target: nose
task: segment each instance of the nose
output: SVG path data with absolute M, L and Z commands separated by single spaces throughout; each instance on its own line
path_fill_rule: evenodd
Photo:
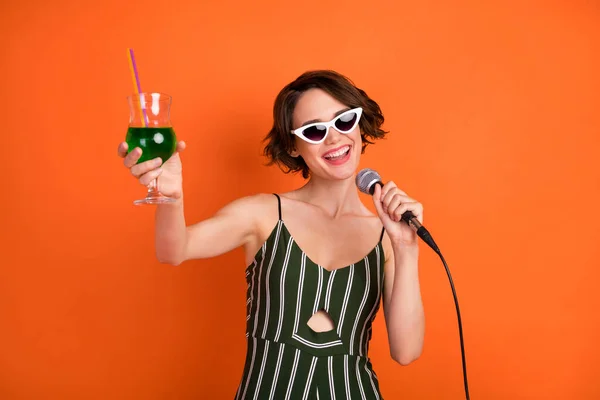
M 338 143 L 341 139 L 341 133 L 337 131 L 334 127 L 329 127 L 329 129 L 325 142 L 325 144 L 329 145 Z

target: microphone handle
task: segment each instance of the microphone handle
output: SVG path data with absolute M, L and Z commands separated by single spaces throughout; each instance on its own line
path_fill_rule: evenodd
M 407 223 L 417 234 L 420 238 L 432 248 L 436 253 L 440 254 L 440 250 L 429 232 L 417 219 L 412 213 L 411 211 L 407 211 L 403 213 L 401 219 Z

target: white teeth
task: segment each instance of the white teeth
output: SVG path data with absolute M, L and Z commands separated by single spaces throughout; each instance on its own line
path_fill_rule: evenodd
M 336 152 L 327 154 L 327 155 L 324 157 L 329 159 L 339 157 L 343 155 L 349 151 L 350 147 L 351 146 L 347 146 L 343 148 L 342 148 Z

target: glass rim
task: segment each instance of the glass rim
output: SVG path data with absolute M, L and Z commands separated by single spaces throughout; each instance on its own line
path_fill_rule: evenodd
M 150 95 L 156 94 L 160 95 L 158 101 L 162 101 L 171 100 L 172 96 L 163 92 L 142 92 L 138 94 L 134 93 L 127 96 L 127 99 L 130 100 L 138 101 L 140 100 L 140 96 L 144 95 L 144 96 L 149 98 L 150 101 L 152 101 L 152 96 Z

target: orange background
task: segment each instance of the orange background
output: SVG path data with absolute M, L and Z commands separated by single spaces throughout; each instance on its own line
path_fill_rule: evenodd
M 0 399 L 232 399 L 241 376 L 245 352 L 244 323 L 245 288 L 242 250 L 210 260 L 188 262 L 179 267 L 158 264 L 153 255 L 153 208 L 135 208 L 131 202 L 145 193 L 117 159 L 116 148 L 125 135 L 128 116 L 126 97 L 132 90 L 125 48 L 134 47 L 144 91 L 163 91 L 174 96 L 172 118 L 177 134 L 189 144 L 183 156 L 187 222 L 206 218 L 229 201 L 246 194 L 290 190 L 303 180 L 264 166 L 260 142 L 270 127 L 273 101 L 279 89 L 306 69 L 333 68 L 347 75 L 382 105 L 390 138 L 369 148 L 360 165 L 373 168 L 424 203 L 426 223 L 451 265 L 463 316 L 472 399 L 599 399 L 599 206 L 600 9 L 594 1 L 498 1 L 238 1 L 101 1 L 94 5 L 79 1 L 32 2 L 11 0 L 0 5 L 2 144 L 0 311 Z M 386 399 L 462 399 L 463 393 L 456 315 L 443 265 L 424 247 L 420 269 L 427 322 L 424 354 L 407 368 L 395 364 L 389 356 L 382 314 L 376 320 L 371 354 Z

